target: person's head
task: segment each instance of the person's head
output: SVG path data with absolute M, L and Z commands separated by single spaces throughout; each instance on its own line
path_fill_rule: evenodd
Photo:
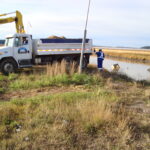
M 99 49 L 99 52 L 103 51 L 101 50 L 103 49 Z
M 26 37 L 21 38 L 24 40 L 22 41 L 26 41 Z

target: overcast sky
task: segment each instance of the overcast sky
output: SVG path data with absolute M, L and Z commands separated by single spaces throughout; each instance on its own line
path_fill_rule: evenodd
M 91 5 L 88 26 L 88 32 L 87 37 L 92 38 L 95 45 L 112 46 L 123 46 L 138 47 L 146 45 L 150 45 L 150 0 L 91 0 Z M 34 38 L 45 38 L 52 35 L 64 36 L 70 38 L 82 38 L 85 22 L 88 0 L 0 0 L 1 4 L 0 6 L 1 14 L 18 10 L 23 14 L 23 19 L 25 27 L 26 32 L 32 34 Z M 15 23 L 0 25 L 0 39 L 4 38 L 7 35 L 15 32 Z

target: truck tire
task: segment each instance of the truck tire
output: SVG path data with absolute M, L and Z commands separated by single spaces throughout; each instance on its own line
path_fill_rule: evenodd
M 83 69 L 87 68 L 88 62 L 87 56 L 86 58 L 84 55 L 82 65 L 82 69 Z M 80 64 L 80 57 L 78 57 L 75 61 L 75 66 L 78 70 L 78 68 Z
M 68 56 L 63 59 L 65 63 L 66 72 L 69 73 L 71 68 L 72 60 L 72 58 Z
M 88 62 L 87 58 L 84 56 L 83 58 L 83 62 L 82 67 L 83 69 L 87 68 Z
M 10 75 L 8 74 L 12 73 L 16 72 L 17 68 L 17 66 L 16 62 L 12 59 L 6 59 L 2 61 L 0 67 L 0 71 L 5 75 Z

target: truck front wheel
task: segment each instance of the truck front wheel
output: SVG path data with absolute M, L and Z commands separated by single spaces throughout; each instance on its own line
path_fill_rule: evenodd
M 5 60 L 1 62 L 0 69 L 3 74 L 8 75 L 8 74 L 16 72 L 17 68 L 17 65 L 15 61 L 11 59 L 5 59 Z

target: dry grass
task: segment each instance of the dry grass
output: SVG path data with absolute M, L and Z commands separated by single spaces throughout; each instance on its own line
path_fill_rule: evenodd
M 118 115 L 112 112 L 110 107 L 103 99 L 99 98 L 82 98 L 76 97 L 73 101 L 68 103 L 65 99 L 60 96 L 55 98 L 45 97 L 44 102 L 34 102 L 33 100 L 23 105 L 17 104 L 11 104 L 4 108 L 1 104 L 0 108 L 1 116 L 0 114 L 1 128 L 1 139 L 0 146 L 1 150 L 5 150 L 7 146 L 9 149 L 13 149 L 17 150 L 22 149 L 28 149 L 32 150 L 39 149 L 89 149 L 92 145 L 93 149 L 101 148 L 109 143 L 112 149 L 113 144 L 119 145 L 124 148 L 126 147 L 126 141 L 130 139 L 132 134 L 130 129 L 128 126 L 128 121 L 124 115 Z M 108 142 L 101 143 L 102 145 L 102 147 L 99 147 L 99 143 L 95 144 L 93 148 L 91 141 L 92 140 L 93 142 L 105 135 L 103 139 L 108 138 Z M 21 125 L 21 129 L 18 133 L 17 130 L 18 125 Z M 115 138 L 115 141 L 110 142 L 109 138 Z M 67 98 L 67 93 L 65 97 Z M 5 131 L 7 128 L 7 132 Z
M 108 56 L 118 58 L 122 58 L 123 60 L 123 58 L 136 61 L 142 61 L 149 62 L 150 60 L 150 51 L 146 50 L 139 50 L 133 49 L 127 50 L 129 49 L 125 50 L 127 49 L 106 49 L 104 48 L 103 50 L 107 57 Z
M 64 74 L 70 74 L 71 75 L 75 73 L 76 71 L 77 73 L 78 68 L 76 68 L 75 62 L 71 63 L 67 63 L 66 61 L 61 61 L 60 63 L 56 62 L 56 63 L 50 65 L 50 64 L 46 66 L 46 74 L 52 76 L 54 76 Z
M 143 88 L 143 86 L 141 91 L 138 91 L 139 83 L 136 83 L 124 76 L 120 76 L 106 72 L 98 73 L 96 69 L 85 70 L 92 73 L 90 74 L 80 74 L 75 73 L 75 65 L 71 66 L 70 72 L 67 71 L 65 62 L 59 64 L 48 65 L 44 71 L 39 73 L 19 74 L 20 75 L 13 74 L 8 77 L 1 76 L 0 81 L 1 85 L 7 82 L 7 90 L 11 93 L 5 93 L 11 95 L 15 90 L 15 94 L 21 92 L 24 93 L 17 97 L 10 98 L 8 102 L 0 102 L 0 149 L 3 150 L 48 150 L 58 150 L 62 149 L 69 150 L 92 150 L 90 149 L 99 150 L 97 149 L 111 150 L 121 149 L 123 150 L 130 149 L 137 150 L 135 149 L 146 150 L 149 148 L 150 139 L 148 135 L 149 126 L 145 118 L 144 126 L 137 118 L 137 113 L 126 108 L 125 103 L 133 101 L 133 99 L 142 97 L 141 95 Z M 27 92 L 30 90 L 35 90 L 34 94 Z M 49 87 L 49 91 L 45 92 L 46 91 L 43 91 Z M 42 91 L 39 96 L 38 90 Z M 128 91 L 125 90 L 128 85 Z M 51 90 L 55 87 L 55 91 Z M 69 86 L 72 86 L 69 91 Z
M 124 58 L 132 60 L 136 60 L 139 61 L 137 60 L 146 61 L 150 61 L 150 52 L 148 51 L 138 51 L 132 50 L 134 51 L 129 50 L 131 51 L 127 50 L 107 50 L 105 49 L 103 50 L 107 56 L 122 58 Z
M 103 51 L 107 52 L 111 52 L 122 53 L 126 53 L 135 54 L 139 54 L 150 55 L 150 51 L 146 50 L 138 50 L 134 49 L 128 50 L 122 49 L 124 50 L 118 49 L 103 49 Z

